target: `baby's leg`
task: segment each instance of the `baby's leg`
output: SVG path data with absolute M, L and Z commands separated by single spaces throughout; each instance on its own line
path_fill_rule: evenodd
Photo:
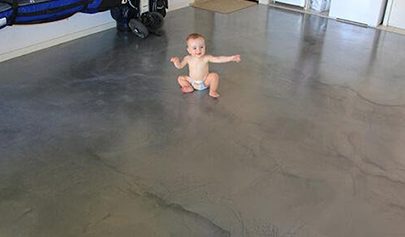
M 219 75 L 216 73 L 209 73 L 204 82 L 204 83 L 208 88 L 209 86 L 209 95 L 215 98 L 220 96 L 219 95 L 217 92 L 217 91 L 219 84 Z
M 189 82 L 189 77 L 187 76 L 179 76 L 178 78 L 178 82 L 180 86 L 183 93 L 188 93 L 193 92 L 194 89 L 193 88 Z

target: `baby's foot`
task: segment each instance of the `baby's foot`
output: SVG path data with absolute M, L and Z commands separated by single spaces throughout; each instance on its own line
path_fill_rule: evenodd
M 210 90 L 209 94 L 211 97 L 216 98 L 220 96 L 216 91 L 211 92 Z
M 181 87 L 181 91 L 184 93 L 189 93 L 193 92 L 194 89 L 190 86 L 184 86 L 186 87 Z

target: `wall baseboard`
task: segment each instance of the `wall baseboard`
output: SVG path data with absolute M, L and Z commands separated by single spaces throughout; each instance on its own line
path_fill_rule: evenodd
M 4 53 L 0 55 L 0 62 L 2 62 L 10 59 L 28 54 L 37 51 L 54 46 L 73 40 L 80 38 L 112 28 L 116 26 L 116 22 L 108 23 L 76 32 L 72 33 L 56 38 L 45 41 L 19 49 Z
M 175 1 L 170 1 L 169 4 L 169 11 L 175 10 L 189 6 L 193 1 L 194 0 L 179 0 Z

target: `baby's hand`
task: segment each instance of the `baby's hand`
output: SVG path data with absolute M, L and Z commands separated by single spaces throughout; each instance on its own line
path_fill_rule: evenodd
M 180 59 L 177 57 L 172 57 L 170 60 L 171 62 L 175 64 L 179 64 L 180 63 Z
M 240 62 L 241 60 L 240 55 L 234 55 L 232 60 L 236 62 Z

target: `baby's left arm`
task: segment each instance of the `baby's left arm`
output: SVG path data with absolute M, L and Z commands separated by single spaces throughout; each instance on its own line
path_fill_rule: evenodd
M 219 63 L 234 62 L 241 62 L 240 55 L 224 56 L 210 56 L 212 55 L 208 56 L 208 61 L 214 63 Z

